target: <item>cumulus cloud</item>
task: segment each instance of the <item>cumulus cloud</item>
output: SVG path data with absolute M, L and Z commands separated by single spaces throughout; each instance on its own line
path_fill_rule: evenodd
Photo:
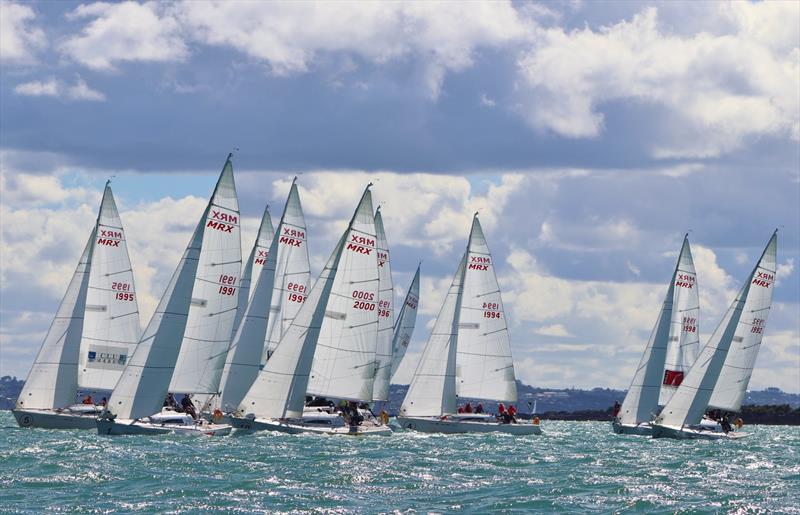
M 116 63 L 130 61 L 158 62 L 181 61 L 187 57 L 188 50 L 181 33 L 180 25 L 173 13 L 172 5 L 159 2 L 138 3 L 131 0 L 119 3 L 96 2 L 89 4 L 82 4 L 67 15 L 70 20 L 91 19 L 79 34 L 68 37 L 60 46 L 61 52 L 75 61 L 93 69 L 111 71 L 116 70 Z
M 709 13 L 705 26 L 716 28 L 716 22 L 722 15 L 730 22 L 716 34 L 704 30 L 690 35 L 676 35 L 660 25 L 657 8 L 646 8 L 631 19 L 596 29 L 589 27 L 571 31 L 558 27 L 537 30 L 534 46 L 518 60 L 522 98 L 518 110 L 529 124 L 571 138 L 597 137 L 604 129 L 603 107 L 610 102 L 621 99 L 662 108 L 663 115 L 656 123 L 663 128 L 661 140 L 654 142 L 650 151 L 656 157 L 713 157 L 740 147 L 747 139 L 764 135 L 789 136 L 796 140 L 800 138 L 800 53 L 797 24 L 785 22 L 800 17 L 800 5 L 793 2 L 765 2 L 757 4 L 736 2 L 714 5 L 714 11 Z
M 31 6 L 4 0 L 0 4 L 0 61 L 9 64 L 33 64 L 36 60 L 36 53 L 46 46 L 47 40 L 43 30 L 34 23 L 38 15 Z
M 32 81 L 19 84 L 14 88 L 15 93 L 25 96 L 43 96 L 56 97 L 69 100 L 84 101 L 99 101 L 101 102 L 106 100 L 105 94 L 89 87 L 85 80 L 78 76 L 73 84 L 68 84 L 61 80 L 51 77 L 41 81 Z

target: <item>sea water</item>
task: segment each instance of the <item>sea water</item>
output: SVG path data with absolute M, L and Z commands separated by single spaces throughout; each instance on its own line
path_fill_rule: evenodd
M 39 512 L 48 511 L 95 512 L 247 513 L 252 512 L 523 512 L 718 512 L 753 513 L 767 511 L 799 513 L 800 507 L 800 431 L 797 427 L 744 426 L 753 436 L 735 441 L 675 441 L 612 434 L 609 423 L 543 421 L 544 435 L 521 437 L 497 434 L 433 435 L 402 431 L 388 437 L 335 437 L 265 433 L 224 437 L 152 436 L 100 436 L 92 431 L 64 431 L 17 428 L 10 412 L 0 412 L 0 512 Z

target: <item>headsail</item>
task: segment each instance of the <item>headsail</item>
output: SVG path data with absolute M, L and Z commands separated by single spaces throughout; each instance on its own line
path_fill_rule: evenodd
M 241 268 L 240 218 L 232 165 L 229 157 L 225 164 L 204 219 L 202 246 L 193 287 L 191 304 L 178 358 L 169 388 L 170 392 L 212 395 L 217 394 L 237 308 L 239 283 Z
M 294 319 L 306 299 L 310 285 L 310 268 L 307 238 L 307 229 L 295 177 L 290 188 L 277 236 L 279 241 L 273 292 L 262 360 L 263 364 L 277 346 L 282 335 Z
M 406 352 L 414 331 L 419 301 L 420 266 L 418 266 L 411 284 L 394 327 L 394 332 L 392 346 L 392 355 L 391 376 L 393 378 Z
M 680 345 L 684 342 L 691 344 L 697 337 L 697 327 L 698 303 L 696 278 L 687 235 L 684 239 L 674 272 L 655 325 L 620 411 L 619 418 L 623 424 L 637 424 L 651 421 L 657 415 L 660 397 L 671 397 L 674 390 L 683 379 L 683 369 L 678 368 L 679 362 L 689 357 L 681 354 Z M 672 368 L 664 369 L 669 349 L 673 349 Z M 677 385 L 665 391 L 664 384 L 668 382 Z
M 189 316 L 190 306 L 202 303 L 193 297 L 193 288 L 204 248 L 204 239 L 208 231 L 222 226 L 214 212 L 220 213 L 218 194 L 223 200 L 228 196 L 233 180 L 229 156 L 210 201 L 205 210 L 155 312 L 142 336 L 135 353 L 128 363 L 108 402 L 107 410 L 111 415 L 124 419 L 136 419 L 154 414 L 162 407 L 181 347 Z M 215 295 L 235 298 L 235 291 L 223 291 L 221 284 Z
M 118 381 L 140 338 L 141 330 L 133 274 L 124 231 L 110 185 L 106 184 L 96 226 L 97 235 L 94 239 L 82 334 L 78 379 L 78 388 L 112 390 Z
M 308 263 L 307 247 L 304 245 L 305 227 L 296 187 L 293 183 L 278 228 L 278 236 L 274 238 L 268 252 L 268 257 L 257 278 L 253 294 L 246 308 L 244 318 L 232 342 L 226 361 L 222 379 L 221 405 L 224 410 L 231 411 L 237 409 L 243 398 L 253 383 L 261 367 L 266 338 L 270 321 L 281 316 L 281 307 L 284 303 L 302 304 L 307 294 L 305 283 L 295 283 L 299 274 L 293 273 L 287 274 L 287 269 L 299 261 Z M 289 237 L 289 235 L 300 237 L 297 233 L 302 226 L 302 241 Z M 284 291 L 289 291 L 285 298 L 276 298 L 284 295 Z M 285 281 L 280 285 L 276 285 L 276 280 Z M 301 259 L 292 259 L 296 253 Z
M 251 288 L 253 277 L 258 278 L 262 267 L 266 262 L 271 242 L 274 235 L 274 230 L 268 206 L 264 209 L 257 237 L 248 259 L 244 264 L 241 275 L 240 286 L 238 292 L 238 305 L 236 315 L 232 329 L 231 340 L 235 336 L 253 292 Z
M 392 280 L 388 243 L 379 206 L 374 218 L 377 238 L 377 251 L 379 282 L 378 305 L 378 330 L 376 350 L 376 372 L 372 399 L 376 401 L 386 401 L 389 397 L 389 388 L 391 372 L 394 317 L 393 304 L 394 290 Z
M 758 263 L 751 273 L 684 380 L 656 419 L 657 424 L 673 427 L 698 424 L 707 408 L 726 364 L 731 358 L 731 365 L 736 366 L 750 360 L 751 356 L 745 346 L 739 344 L 759 345 L 766 321 L 766 316 L 771 300 L 771 289 L 774 283 L 775 269 L 776 234 L 773 235 Z M 728 390 L 723 390 L 731 407 L 739 408 L 730 402 L 744 394 L 752 365 L 745 371 L 741 370 L 741 381 L 727 381 Z M 753 301 L 748 300 L 754 291 Z M 727 378 L 734 378 L 733 373 Z
M 476 213 L 473 222 L 467 252 L 458 323 L 456 370 L 456 388 L 458 397 L 485 399 L 509 402 L 516 402 L 517 394 L 514 369 L 504 309 L 491 255 Z
M 375 358 L 378 324 L 378 261 L 376 257 L 376 237 L 371 192 L 366 189 L 350 224 L 330 297 L 328 302 L 315 353 L 308 389 L 309 394 L 342 399 L 365 401 L 372 401 L 375 372 Z
M 367 188 L 349 226 L 335 247 L 327 263 L 296 316 L 283 335 L 275 351 L 240 404 L 239 411 L 245 414 L 251 413 L 259 417 L 268 418 L 293 418 L 302 416 L 305 396 L 308 386 L 317 343 L 323 326 L 330 315 L 329 306 L 340 269 L 340 265 L 353 250 L 346 250 L 346 244 L 361 233 L 354 231 L 358 218 L 363 218 L 362 214 L 366 212 L 372 217 L 371 196 Z
M 87 292 L 89 281 L 89 272 L 96 233 L 96 227 L 92 232 L 84 248 L 78 264 L 23 387 L 16 404 L 16 408 L 27 408 L 50 409 L 66 407 L 74 402 L 78 384 L 78 362 Z

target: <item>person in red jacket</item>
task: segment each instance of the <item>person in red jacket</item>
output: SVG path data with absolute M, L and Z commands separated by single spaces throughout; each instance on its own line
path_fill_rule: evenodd
M 508 414 L 511 420 L 511 422 L 516 422 L 516 420 L 515 416 L 517 411 L 515 407 L 513 405 L 509 405 L 508 410 Z

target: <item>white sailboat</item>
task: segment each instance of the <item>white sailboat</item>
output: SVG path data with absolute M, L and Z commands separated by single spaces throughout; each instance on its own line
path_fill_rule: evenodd
M 377 310 L 378 276 L 372 200 L 368 185 L 347 228 L 337 244 L 327 263 L 296 316 L 283 335 L 274 352 L 239 406 L 238 415 L 230 417 L 236 429 L 251 431 L 269 430 L 291 433 L 309 432 L 331 434 L 388 434 L 392 431 L 386 426 L 374 427 L 347 423 L 341 413 L 318 412 L 304 417 L 305 398 L 312 378 L 312 367 L 322 347 L 325 354 L 319 364 L 318 383 L 320 392 L 336 387 L 337 397 L 347 399 L 371 399 L 374 378 L 375 342 L 377 335 Z M 328 359 L 337 356 L 347 363 L 341 365 Z
M 407 293 L 400 312 L 394 327 L 392 346 L 392 353 L 391 376 L 393 378 L 399 367 L 406 352 L 412 337 L 415 326 L 419 300 L 420 267 L 418 266 L 415 274 Z
M 658 413 L 660 407 L 665 405 L 681 383 L 686 373 L 696 358 L 699 347 L 698 325 L 699 313 L 699 296 L 695 270 L 687 234 L 684 238 L 681 250 L 660 312 L 643 355 L 619 412 L 612 423 L 613 432 L 624 434 L 651 435 L 651 422 Z
M 101 408 L 93 403 L 75 404 L 77 391 L 111 391 L 138 343 L 140 331 L 138 305 L 124 231 L 110 186 L 107 182 L 96 222 L 66 292 L 22 390 L 13 412 L 20 427 L 69 428 L 92 429 L 95 425 L 95 419 Z
M 377 252 L 379 283 L 377 315 L 378 313 L 378 328 L 375 358 L 376 362 L 376 368 L 372 400 L 378 402 L 388 401 L 392 361 L 394 314 L 393 304 L 394 290 L 392 280 L 388 242 L 379 206 L 374 218 L 377 241 L 376 253 Z
M 269 211 L 269 206 L 266 206 L 259 227 L 258 233 L 252 249 L 248 259 L 243 266 L 239 285 L 237 310 L 234 322 L 231 337 L 232 341 L 240 324 L 249 301 L 253 297 L 252 278 L 258 278 L 262 269 L 266 262 L 270 247 L 274 234 L 274 230 L 271 217 Z
M 502 423 L 490 414 L 457 414 L 458 397 L 514 403 L 517 399 L 515 377 L 504 310 L 490 252 L 476 213 L 473 219 L 468 246 L 461 260 L 413 378 L 397 419 L 402 427 L 425 432 L 457 433 L 498 431 L 514 434 L 539 434 L 541 430 L 539 424 Z
M 682 383 L 653 423 L 653 436 L 683 439 L 714 439 L 743 437 L 747 434 L 731 430 L 725 431 L 714 424 L 703 423 L 704 414 L 709 407 L 732 413 L 738 412 L 745 394 L 762 339 L 771 305 L 776 272 L 777 230 L 769 241 L 758 262 Z
M 238 205 L 231 161 L 229 155 L 210 200 L 138 346 L 137 351 L 129 361 L 109 400 L 107 407 L 97 422 L 99 434 L 132 434 L 177 432 L 189 434 L 223 435 L 230 433 L 230 426 L 206 423 L 203 419 L 195 421 L 191 416 L 162 408 L 182 346 L 205 351 L 202 357 L 199 352 L 193 357 L 196 367 L 209 369 L 206 358 L 221 338 L 229 338 L 236 307 L 241 252 Z M 192 384 L 208 384 L 208 376 L 190 378 L 188 374 L 182 380 L 194 379 Z
M 268 340 L 268 331 L 271 326 L 278 332 L 281 327 L 281 317 L 286 316 L 289 324 L 297 311 L 292 307 L 302 305 L 307 294 L 308 266 L 308 250 L 305 240 L 306 228 L 297 188 L 293 181 L 278 228 L 277 237 L 273 238 L 269 249 L 263 253 L 268 259 L 260 268 L 251 298 L 244 311 L 244 317 L 232 342 L 227 357 L 221 383 L 220 407 L 223 412 L 231 412 L 236 410 L 257 376 L 262 364 L 262 359 Z M 270 326 L 269 321 L 278 321 Z

